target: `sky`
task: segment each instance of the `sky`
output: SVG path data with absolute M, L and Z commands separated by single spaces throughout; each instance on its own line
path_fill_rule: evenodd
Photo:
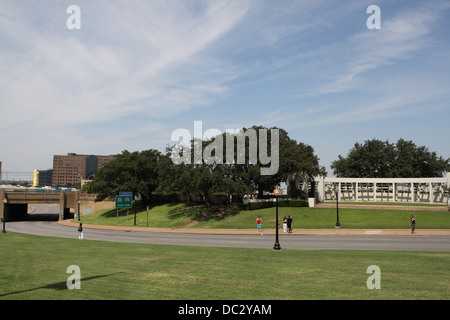
M 174 130 L 181 128 L 194 132 L 194 121 L 202 121 L 203 130 L 214 128 L 222 131 L 256 125 L 283 128 L 293 140 L 311 145 L 330 176 L 334 176 L 330 165 L 340 155 L 345 156 L 355 143 L 373 139 L 394 142 L 401 138 L 424 146 L 446 158 L 450 158 L 450 1 L 397 1 L 267 0 L 215 0 L 51 1 L 1 0 L 0 5 L 0 158 L 5 172 L 31 172 L 35 169 L 52 169 L 54 155 L 72 153 L 105 155 L 152 149 L 164 151 Z M 372 21 L 374 12 L 366 10 L 372 5 L 380 7 L 380 29 L 368 29 L 367 20 Z M 80 10 L 79 14 L 67 8 L 75 4 Z

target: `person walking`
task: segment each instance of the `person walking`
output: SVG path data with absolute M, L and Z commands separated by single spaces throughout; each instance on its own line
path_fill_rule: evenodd
M 411 221 L 411 233 L 414 233 L 415 232 L 415 228 L 417 216 L 415 216 L 412 214 L 410 219 Z
M 83 240 L 83 230 L 82 223 L 80 223 L 79 226 L 78 230 L 79 234 L 79 240 Z
M 287 223 L 288 233 L 292 233 L 292 225 L 293 221 L 292 216 L 289 216 L 288 220 L 287 218 Z
M 286 216 L 284 216 L 283 221 L 283 232 L 286 233 L 287 231 L 287 220 Z
M 262 221 L 259 215 L 256 221 L 257 223 L 257 228 L 258 232 L 262 235 Z

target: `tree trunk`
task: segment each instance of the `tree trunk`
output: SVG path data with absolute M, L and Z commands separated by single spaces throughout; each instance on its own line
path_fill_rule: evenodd
M 260 200 L 263 196 L 263 192 L 264 192 L 262 184 L 258 184 L 258 197 Z
M 205 202 L 205 206 L 208 208 L 210 207 L 211 203 L 211 199 L 209 195 L 208 191 L 204 191 Z

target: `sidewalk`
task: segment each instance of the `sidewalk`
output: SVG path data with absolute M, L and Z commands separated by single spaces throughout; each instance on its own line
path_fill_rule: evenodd
M 294 229 L 292 234 L 283 233 L 283 231 L 279 229 L 279 235 L 287 236 L 294 235 L 365 235 L 402 236 L 450 236 L 450 229 L 422 229 L 416 228 L 415 232 L 413 235 L 410 229 L 337 229 L 331 228 L 329 229 Z M 145 232 L 181 233 L 192 234 L 217 234 L 256 235 L 260 233 L 255 229 L 218 229 L 196 228 L 160 228 L 144 227 L 122 226 L 96 225 L 83 224 L 83 228 L 124 231 Z M 56 222 L 60 225 L 78 228 L 79 224 L 68 220 Z M 263 229 L 263 234 L 274 235 L 276 231 L 273 229 Z

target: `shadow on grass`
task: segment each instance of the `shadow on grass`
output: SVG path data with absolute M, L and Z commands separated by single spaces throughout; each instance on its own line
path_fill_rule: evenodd
M 38 287 L 24 290 L 16 291 L 3 294 L 0 294 L 0 297 L 3 297 L 15 294 L 23 293 L 41 289 L 50 289 L 58 291 L 65 290 L 69 290 L 67 286 L 67 281 L 62 281 L 56 283 L 50 284 L 43 286 Z M 80 279 L 82 283 L 83 282 L 100 278 L 112 276 L 118 274 L 123 273 L 124 272 L 118 272 L 113 274 L 105 275 L 94 276 L 83 278 L 83 277 Z
M 206 209 L 204 205 L 200 205 L 195 203 L 187 203 L 182 206 L 169 210 L 167 215 L 169 219 L 187 218 L 196 219 L 201 219 L 202 217 L 205 213 Z
M 186 218 L 190 218 L 197 221 L 201 221 L 213 219 L 218 221 L 227 218 L 225 217 L 233 216 L 239 213 L 237 205 L 224 205 L 212 206 L 208 208 L 201 204 L 194 203 L 190 203 L 178 208 L 172 209 L 168 214 L 169 219 L 175 219 L 184 217 Z
M 118 216 L 120 217 L 125 216 L 127 215 L 127 211 L 128 209 L 130 214 L 134 213 L 135 210 L 139 213 L 147 210 L 147 205 L 140 203 L 133 202 L 133 208 L 127 209 L 119 209 Z M 118 209 L 114 208 L 100 214 L 99 217 L 106 218 L 113 218 L 117 216 L 117 210 Z M 163 203 L 155 202 L 153 203 L 148 205 L 149 210 L 150 210 L 157 206 L 165 205 L 171 207 L 173 207 L 178 205 L 181 204 L 177 202 L 169 203 Z
M 167 215 L 168 220 L 189 219 L 197 221 L 201 221 L 213 219 L 214 220 L 222 220 L 229 216 L 233 216 L 239 213 L 237 205 L 233 204 L 212 206 L 208 208 L 203 204 L 197 203 L 169 202 L 171 203 L 163 202 L 155 202 L 149 205 L 149 210 L 155 207 L 163 205 L 168 206 Z M 109 218 L 124 217 L 127 215 L 127 210 L 129 210 L 129 214 L 133 214 L 135 209 L 138 212 L 146 212 L 147 206 L 141 203 L 133 204 L 133 208 L 129 209 L 118 209 L 111 209 L 100 214 L 99 217 L 105 218 Z

